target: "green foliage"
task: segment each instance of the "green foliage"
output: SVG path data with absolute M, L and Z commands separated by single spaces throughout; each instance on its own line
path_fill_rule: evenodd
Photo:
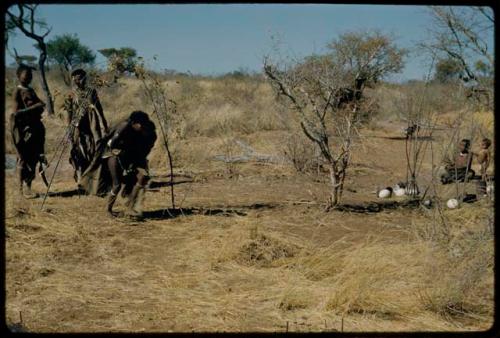
M 5 27 L 4 31 L 5 41 L 5 47 L 8 48 L 8 45 L 9 37 L 15 36 L 16 29 L 16 25 L 14 21 L 11 17 L 6 17 Z
M 449 83 L 461 79 L 463 75 L 463 67 L 459 61 L 451 58 L 442 59 L 437 62 L 435 67 L 435 71 L 434 80 L 443 83 Z
M 492 65 L 485 62 L 481 60 L 478 60 L 475 64 L 475 68 L 479 75 L 483 77 L 490 77 L 492 78 L 494 74 Z
M 393 38 L 378 31 L 359 31 L 342 34 L 339 38 L 332 41 L 328 46 L 332 51 L 331 57 L 348 76 L 359 78 L 367 78 L 367 84 L 371 83 L 375 83 L 382 79 L 388 74 L 400 72 L 404 66 L 403 58 L 409 54 L 407 50 L 396 46 Z
M 96 57 L 90 48 L 82 44 L 76 34 L 63 34 L 55 37 L 51 40 L 47 42 L 47 50 L 48 58 L 55 63 L 63 67 L 67 71 L 71 70 L 74 66 L 78 65 L 93 64 Z
M 16 58 L 17 60 L 15 61 L 19 64 L 22 63 L 30 66 L 35 67 L 37 61 L 37 57 L 32 55 L 20 55 Z
M 129 47 L 123 47 L 121 48 L 107 48 L 98 50 L 98 52 L 108 59 L 108 68 L 119 73 L 134 73 L 136 65 L 138 61 L 137 51 L 133 48 Z

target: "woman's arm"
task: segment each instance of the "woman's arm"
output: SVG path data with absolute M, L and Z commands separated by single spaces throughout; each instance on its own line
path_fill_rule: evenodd
M 122 137 L 123 133 L 123 131 L 127 128 L 128 124 L 128 122 L 127 121 L 123 121 L 116 127 L 113 133 L 113 135 L 110 139 L 107 144 L 111 149 L 115 148 L 117 144 L 119 139 Z
M 27 107 L 21 96 L 21 91 L 18 89 L 16 89 L 14 100 L 15 102 L 14 107 L 14 111 L 16 115 L 21 116 L 28 114 L 30 114 L 34 112 L 44 108 L 45 107 L 45 103 L 39 99 L 33 89 L 32 94 L 32 101 L 35 103 L 28 106 Z M 23 107 L 25 108 L 21 108 L 21 106 Z
M 71 123 L 74 113 L 74 104 L 73 95 L 71 92 L 67 94 L 65 98 L 61 108 L 65 111 L 66 115 L 66 121 L 68 125 Z

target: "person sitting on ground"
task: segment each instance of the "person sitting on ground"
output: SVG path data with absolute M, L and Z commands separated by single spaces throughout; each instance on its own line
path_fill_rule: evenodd
M 491 160 L 491 153 L 490 149 L 491 144 L 491 140 L 487 138 L 483 138 L 481 142 L 481 148 L 477 155 L 477 159 L 480 166 L 480 172 L 481 178 L 478 184 L 478 191 L 479 195 L 486 195 L 487 178 L 488 179 L 487 173 Z
M 462 139 L 459 144 L 459 152 L 456 156 L 454 162 L 447 163 L 445 167 L 446 172 L 441 176 L 441 180 L 442 184 L 447 184 L 455 182 L 462 182 L 473 177 L 475 174 L 471 168 L 472 162 L 472 152 L 469 151 L 470 145 L 470 140 L 466 139 Z
M 40 162 L 40 166 L 47 165 L 47 161 L 44 153 L 45 135 L 45 128 L 41 120 L 45 105 L 38 97 L 34 89 L 30 87 L 33 67 L 21 64 L 16 71 L 17 76 L 20 84 L 16 88 L 14 92 L 13 112 L 10 116 L 10 129 L 12 136 L 12 140 L 16 150 L 17 160 L 17 171 L 20 193 L 27 198 L 36 197 L 31 188 L 32 181 L 35 177 L 36 164 Z M 23 183 L 26 183 L 26 190 L 23 195 Z

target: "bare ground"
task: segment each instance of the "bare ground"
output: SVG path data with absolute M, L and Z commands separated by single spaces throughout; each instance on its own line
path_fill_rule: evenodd
M 415 241 L 412 224 L 430 222 L 421 209 L 389 209 L 378 213 L 324 212 L 324 202 L 328 193 L 326 177 L 297 175 L 287 165 L 252 163 L 236 164 L 237 173 L 229 178 L 222 163 L 211 161 L 209 170 L 201 166 L 177 171 L 175 190 L 178 210 L 170 210 L 169 189 L 163 168 L 154 168 L 156 186 L 146 194 L 144 222 L 110 218 L 104 213 L 106 199 L 70 193 L 75 187 L 66 158 L 54 182 L 52 192 L 69 192 L 62 196 L 49 196 L 43 211 L 39 210 L 42 198 L 26 200 L 15 194 L 13 173 L 6 172 L 6 310 L 8 323 L 18 322 L 21 311 L 25 329 L 38 332 L 205 331 L 285 331 L 287 326 L 290 331 L 339 331 L 360 331 L 426 331 L 485 330 L 492 324 L 492 312 L 467 316 L 444 317 L 421 302 L 417 280 L 424 284 L 425 262 L 433 262 L 432 248 Z M 368 133 L 353 162 L 344 198 L 345 203 L 375 202 L 375 188 L 394 184 L 405 179 L 404 141 L 388 137 L 395 134 L 383 130 Z M 341 275 L 350 265 L 348 252 L 368 254 L 367 259 L 387 260 L 387 271 L 359 274 L 368 278 L 366 284 L 351 281 L 341 284 Z M 276 132 L 250 134 L 245 140 L 260 152 L 278 154 L 280 145 Z M 338 294 L 339 289 L 366 296 L 358 302 L 366 307 L 357 310 L 353 300 L 341 301 Z M 399 258 L 415 263 L 415 269 L 403 275 L 407 267 L 393 268 L 391 258 L 396 262 Z M 484 286 L 485 308 L 492 307 L 492 276 Z M 191 147 L 206 147 L 208 141 L 191 139 Z M 423 258 L 415 259 L 409 257 L 418 244 Z M 463 228 L 477 230 L 479 223 L 465 222 Z M 39 193 L 45 190 L 38 178 L 33 189 Z M 373 282 L 384 286 L 370 294 Z M 386 298 L 373 298 L 383 291 L 389 294 Z

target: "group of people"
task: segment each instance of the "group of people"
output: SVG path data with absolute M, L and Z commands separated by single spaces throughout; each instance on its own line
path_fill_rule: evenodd
M 108 126 L 96 89 L 87 84 L 87 73 L 82 69 L 76 69 L 70 74 L 75 88 L 65 98 L 63 106 L 67 119 L 67 132 L 62 141 L 71 143 L 69 162 L 74 170 L 74 178 L 79 188 L 90 194 L 101 196 L 108 195 L 107 212 L 114 217 L 113 207 L 120 191 L 126 202 L 127 209 L 125 213 L 130 216 L 141 216 L 141 204 L 149 177 L 147 158 L 157 138 L 155 125 L 144 111 L 135 111 L 126 119 L 112 127 Z M 31 185 L 36 175 L 36 168 L 38 164 L 40 173 L 44 172 L 48 164 L 45 155 L 45 129 L 42 118 L 45 106 L 31 86 L 34 68 L 26 65 L 20 65 L 16 72 L 19 83 L 13 94 L 14 99 L 13 112 L 10 117 L 10 129 L 17 156 L 17 177 L 20 194 L 28 198 L 38 196 L 31 190 Z
M 442 185 L 457 182 L 461 182 L 475 178 L 476 174 L 472 167 L 473 159 L 475 156 L 480 167 L 478 191 L 483 196 L 486 192 L 486 188 L 487 182 L 493 177 L 489 177 L 487 171 L 491 162 L 491 153 L 490 148 L 492 143 L 490 139 L 486 138 L 482 138 L 480 145 L 480 149 L 479 152 L 475 153 L 470 150 L 471 143 L 469 139 L 462 139 L 459 144 L 457 153 L 453 161 L 448 160 L 445 166 L 445 171 L 440 177 Z
M 87 73 L 82 69 L 76 69 L 70 74 L 75 88 L 67 95 L 63 105 L 67 118 L 67 133 L 65 141 L 71 143 L 70 156 L 69 160 L 74 170 L 74 178 L 79 188 L 90 194 L 101 196 L 108 195 L 107 212 L 112 215 L 116 215 L 112 210 L 121 189 L 123 198 L 127 198 L 127 214 L 133 216 L 141 216 L 141 203 L 146 185 L 149 179 L 147 158 L 157 138 L 154 124 L 144 111 L 135 111 L 125 120 L 110 128 L 104 114 L 96 89 L 87 84 Z M 45 155 L 45 128 L 41 120 L 45 106 L 31 86 L 33 68 L 26 65 L 20 65 L 16 72 L 19 82 L 14 92 L 14 101 L 13 112 L 10 117 L 10 128 L 17 155 L 17 174 L 20 193 L 26 197 L 36 197 L 31 188 L 31 184 L 36 175 L 36 166 L 39 165 L 39 171 L 43 173 L 48 164 Z M 479 189 L 485 191 L 488 178 L 487 171 L 491 161 L 491 140 L 484 138 L 481 142 L 481 150 L 476 154 L 470 151 L 470 140 L 464 138 L 459 145 L 459 150 L 454 160 L 447 163 L 440 181 L 444 184 L 472 179 L 476 174 L 471 168 L 474 154 L 481 166 Z

